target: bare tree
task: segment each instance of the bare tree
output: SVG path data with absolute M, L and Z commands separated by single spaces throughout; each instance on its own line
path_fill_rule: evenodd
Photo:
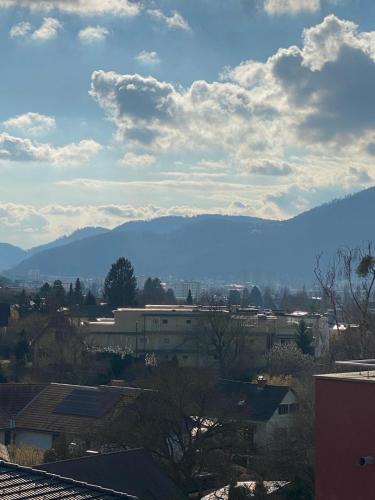
M 375 328 L 374 315 L 371 309 L 371 303 L 375 289 L 375 260 L 372 243 L 368 243 L 365 247 L 352 249 L 348 248 L 340 249 L 335 256 L 329 263 L 326 269 L 322 271 L 321 256 L 317 258 L 315 273 L 318 282 L 325 296 L 328 300 L 333 310 L 338 334 L 338 345 L 337 354 L 352 357 L 370 357 L 375 355 Z M 347 325 L 347 329 L 339 335 L 340 329 L 339 307 L 342 312 L 342 318 Z M 344 292 L 340 294 L 340 289 Z
M 221 301 L 217 301 L 213 296 L 209 304 L 202 312 L 200 334 L 196 337 L 201 348 L 205 351 L 206 355 L 211 356 L 216 360 L 219 367 L 220 375 L 223 377 L 227 376 L 230 369 L 245 347 L 245 330 L 239 317 L 223 306 Z
M 212 373 L 206 371 L 166 366 L 154 372 L 152 376 L 140 383 L 151 389 L 143 392 L 132 405 L 126 407 L 124 413 L 115 420 L 101 436 L 104 441 L 123 446 L 145 447 L 151 451 L 174 479 L 188 492 L 194 484 L 195 478 L 202 473 L 215 473 L 222 483 L 226 484 L 233 454 L 242 444 L 239 439 L 239 424 L 232 419 L 213 415 L 213 397 L 216 380 Z

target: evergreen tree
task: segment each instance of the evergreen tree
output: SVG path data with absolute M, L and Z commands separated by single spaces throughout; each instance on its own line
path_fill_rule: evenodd
M 250 296 L 250 305 L 253 305 L 258 307 L 262 307 L 263 305 L 263 298 L 261 293 L 258 287 L 256 286 L 254 286 L 251 291 Z
M 65 290 L 61 281 L 59 280 L 55 280 L 51 291 L 53 295 L 54 300 L 57 307 L 61 307 L 65 305 Z
M 169 287 L 165 293 L 165 303 L 171 305 L 173 305 L 177 303 L 176 298 L 173 289 L 170 288 Z
M 264 292 L 263 297 L 264 307 L 268 308 L 273 310 L 276 309 L 276 305 L 273 298 L 271 291 L 269 288 L 266 288 Z
M 51 291 L 51 287 L 47 281 L 46 283 L 44 283 L 40 289 L 40 296 L 43 298 L 47 298 Z
M 241 295 L 239 291 L 237 290 L 231 290 L 229 291 L 228 300 L 228 304 L 231 305 L 241 305 L 242 300 L 241 299 Z
M 309 329 L 305 321 L 302 318 L 299 323 L 297 328 L 298 336 L 296 340 L 297 345 L 303 354 L 314 355 L 313 339 Z
M 18 298 L 19 313 L 21 318 L 25 317 L 29 312 L 30 310 L 30 301 L 26 294 L 26 292 L 24 288 Z
M 113 264 L 105 280 L 104 287 L 104 295 L 107 300 L 109 305 L 115 308 L 132 306 L 135 304 L 136 296 L 136 280 L 133 267 L 128 259 L 121 257 Z
M 84 301 L 84 305 L 87 306 L 96 306 L 96 299 L 92 292 L 89 290 L 85 297 Z
M 241 303 L 242 307 L 248 307 L 250 304 L 250 293 L 248 289 L 249 288 L 244 288 L 242 294 L 242 299 Z
M 73 306 L 75 302 L 74 297 L 74 291 L 72 283 L 70 283 L 68 295 L 67 300 L 67 302 L 69 306 Z
M 186 300 L 186 302 L 188 305 L 192 305 L 193 303 L 193 299 L 191 289 L 189 289 L 188 292 Z
M 74 292 L 74 301 L 75 305 L 80 306 L 83 304 L 83 294 L 82 285 L 79 278 L 77 278 L 75 283 Z
M 145 283 L 142 294 L 143 304 L 164 304 L 166 301 L 165 295 L 165 291 L 159 278 L 148 278 Z

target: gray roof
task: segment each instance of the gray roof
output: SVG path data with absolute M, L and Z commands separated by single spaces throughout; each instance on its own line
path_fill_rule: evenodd
M 288 386 L 267 385 L 260 390 L 257 384 L 245 382 L 228 380 L 222 380 L 218 385 L 214 395 L 215 398 L 213 402 L 212 408 L 216 409 L 216 414 L 230 415 L 234 418 L 246 419 L 256 421 L 268 421 L 272 416 L 290 389 Z
M 151 452 L 144 449 L 133 449 L 109 453 L 99 454 L 39 465 L 35 467 L 52 473 L 106 487 L 111 487 L 118 491 L 126 492 L 135 496 L 142 500 L 187 500 L 177 486 L 158 465 L 153 458 Z
M 30 468 L 0 461 L 0 498 L 3 500 L 24 500 L 35 499 L 52 500 L 56 499 L 83 500 L 112 500 L 118 498 L 124 498 L 130 500 L 138 500 L 137 497 L 92 485 Z

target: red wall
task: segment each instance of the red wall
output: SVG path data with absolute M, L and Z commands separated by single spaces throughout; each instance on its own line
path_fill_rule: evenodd
M 357 381 L 351 381 L 336 379 L 322 379 L 316 378 L 316 500 L 375 500 L 375 465 L 359 466 L 357 460 L 362 456 L 371 455 L 375 457 L 375 382 Z

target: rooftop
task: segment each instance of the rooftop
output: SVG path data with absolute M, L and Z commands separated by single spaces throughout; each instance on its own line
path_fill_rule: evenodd
M 18 412 L 19 412 L 38 394 L 49 384 L 35 384 L 13 383 L 4 383 L 0 385 L 0 428 L 6 428 L 10 426 L 10 420 L 14 418 Z
M 95 423 L 104 424 L 120 406 L 131 404 L 138 395 L 140 390 L 133 388 L 110 386 L 94 387 L 52 383 L 46 386 L 28 405 L 19 412 L 15 419 L 16 427 L 51 432 L 65 432 L 69 434 L 78 434 L 92 428 Z
M 219 384 L 213 396 L 213 400 L 210 409 L 216 413 L 220 413 L 230 415 L 234 418 L 238 418 L 247 419 L 255 421 L 268 421 L 272 416 L 290 389 L 288 386 L 280 386 L 265 384 L 262 388 L 256 383 L 228 380 L 222 380 Z
M 21 466 L 0 461 L 0 496 L 3 500 L 30 499 L 52 499 L 89 500 L 93 499 L 100 500 L 110 500 L 118 498 L 124 498 L 137 500 L 137 497 L 131 496 L 125 493 L 120 493 L 113 490 L 91 485 L 86 483 L 77 481 L 27 467 Z
M 342 372 L 338 373 L 320 374 L 315 376 L 316 378 L 321 379 L 328 379 L 360 382 L 375 383 L 375 359 L 366 359 L 362 360 L 358 360 L 338 361 L 336 363 L 337 365 L 349 368 L 358 369 L 358 371 Z
M 144 449 L 133 449 L 89 456 L 39 465 L 38 468 L 45 471 L 108 488 L 113 488 L 117 491 L 126 492 L 142 500 L 186 500 L 184 496 L 175 484 L 160 468 L 153 459 L 151 453 Z

